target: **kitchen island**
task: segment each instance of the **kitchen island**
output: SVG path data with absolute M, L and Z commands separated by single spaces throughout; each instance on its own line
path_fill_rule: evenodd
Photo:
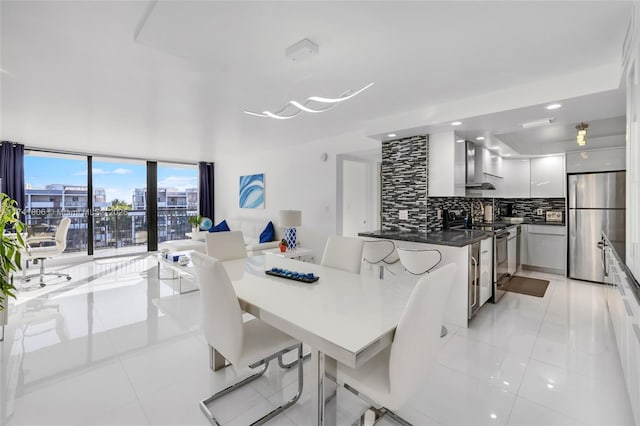
M 391 230 L 379 230 L 359 233 L 359 237 L 374 239 L 383 239 L 393 241 L 397 248 L 420 250 L 437 250 L 442 254 L 441 266 L 452 262 L 458 266 L 445 313 L 445 323 L 467 328 L 469 320 L 474 312 L 484 303 L 491 298 L 493 285 L 492 274 L 493 253 L 491 233 L 477 230 L 456 230 L 422 233 Z M 474 246 L 478 254 L 471 256 Z M 478 251 L 478 243 L 481 249 Z M 416 282 L 419 277 L 415 276 Z

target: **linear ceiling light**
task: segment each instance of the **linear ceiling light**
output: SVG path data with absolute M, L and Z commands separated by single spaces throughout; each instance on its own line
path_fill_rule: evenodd
M 525 128 L 529 128 L 541 126 L 548 125 L 552 123 L 554 119 L 553 117 L 547 117 L 549 118 L 545 118 L 528 122 L 522 123 L 522 127 Z
M 350 89 L 342 93 L 336 98 L 330 98 L 315 96 L 308 97 L 303 103 L 293 100 L 289 101 L 286 105 L 276 112 L 266 111 L 266 110 L 261 113 L 244 110 L 243 112 L 249 115 L 260 117 L 265 117 L 277 119 L 289 119 L 298 115 L 303 111 L 311 113 L 317 113 L 326 111 L 332 108 L 339 103 L 348 100 L 361 93 L 365 90 L 374 85 L 374 83 L 372 82 L 362 88 L 356 91 Z M 322 107 L 309 107 L 314 103 L 329 104 L 328 106 Z

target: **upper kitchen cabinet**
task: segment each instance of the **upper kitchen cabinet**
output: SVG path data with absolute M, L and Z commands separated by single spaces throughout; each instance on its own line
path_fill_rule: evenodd
M 565 166 L 564 155 L 558 155 L 556 156 L 551 156 L 531 159 L 530 167 L 531 185 L 531 192 L 530 196 L 533 198 L 565 198 Z
M 531 168 L 529 159 L 503 159 L 502 164 L 504 178 L 500 197 L 507 198 L 529 198 L 531 195 Z
M 456 142 L 456 136 L 453 131 L 429 134 L 428 151 L 428 197 L 465 196 L 465 142 L 460 143 Z

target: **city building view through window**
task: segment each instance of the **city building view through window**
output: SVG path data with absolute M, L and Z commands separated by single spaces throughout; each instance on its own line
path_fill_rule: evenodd
M 37 152 L 31 152 L 25 155 L 25 220 L 30 235 L 50 236 L 55 234 L 58 225 L 63 216 L 71 219 L 65 253 L 87 253 L 91 242 L 92 253 L 99 257 L 134 252 L 146 251 L 148 238 L 147 213 L 148 206 L 146 161 L 93 157 L 91 174 L 93 191 L 91 204 L 89 198 L 88 160 L 86 156 Z M 191 230 L 187 218 L 198 213 L 198 194 L 197 189 L 198 173 L 196 165 L 168 164 L 162 163 L 157 166 L 157 228 L 158 242 L 186 238 L 185 234 Z M 93 221 L 93 228 L 90 232 L 89 221 Z

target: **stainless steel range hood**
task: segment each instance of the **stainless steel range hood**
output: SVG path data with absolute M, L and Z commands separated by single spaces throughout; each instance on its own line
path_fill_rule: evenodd
M 465 177 L 465 188 L 471 190 L 496 190 L 495 186 L 491 183 L 485 181 L 483 172 L 482 161 L 482 155 L 477 155 L 476 147 L 475 144 L 469 141 L 465 141 L 466 154 L 465 169 L 466 170 Z M 480 154 L 479 150 L 477 154 Z

